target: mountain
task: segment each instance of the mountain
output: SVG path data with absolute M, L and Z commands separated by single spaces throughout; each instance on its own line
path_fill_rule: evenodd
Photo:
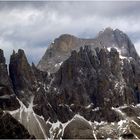
M 116 139 L 121 137 L 126 139 L 131 138 L 140 138 L 139 130 L 140 124 L 139 114 L 140 108 L 139 104 L 140 100 L 139 96 L 140 92 L 139 90 L 140 76 L 140 64 L 139 57 L 132 42 L 127 35 L 118 29 L 114 30 L 110 28 L 107 28 L 98 34 L 96 38 L 92 39 L 81 39 L 71 35 L 63 35 L 56 39 L 47 50 L 45 54 L 37 66 L 29 64 L 23 49 L 19 49 L 18 52 L 13 51 L 13 53 L 10 58 L 9 74 L 5 62 L 4 55 L 2 49 L 0 52 L 0 101 L 0 108 L 13 119 L 18 121 L 27 132 L 32 136 L 38 139 L 58 139 L 62 138 L 69 139 L 105 139 L 109 138 Z M 0 138 L 3 138 L 1 134 Z
M 42 71 L 56 72 L 59 68 L 63 61 L 65 61 L 70 55 L 72 50 L 79 50 L 81 46 L 91 46 L 91 49 L 93 49 L 97 47 L 100 48 L 104 48 L 104 47 L 109 49 L 112 47 L 116 47 L 122 56 L 132 57 L 136 59 L 140 59 L 139 58 L 134 46 L 126 34 L 121 31 L 117 29 L 114 30 L 110 28 L 107 28 L 103 31 L 99 32 L 99 33 L 96 38 L 92 39 L 81 39 L 76 37 L 72 35 L 65 34 L 60 36 L 59 38 L 55 39 L 53 43 L 49 46 L 41 60 L 39 62 L 37 66 L 37 68 L 41 70 Z

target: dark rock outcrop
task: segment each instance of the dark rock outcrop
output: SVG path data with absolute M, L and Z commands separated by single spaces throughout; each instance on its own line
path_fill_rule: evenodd
M 26 129 L 16 120 L 9 114 L 8 113 L 4 113 L 1 109 L 0 112 L 0 139 L 35 139 L 35 137 L 30 135 Z
M 41 122 L 49 121 L 53 130 L 53 122 L 60 122 L 64 123 L 73 118 L 77 114 L 79 114 L 89 121 L 97 121 L 117 122 L 122 118 L 116 111 L 112 109 L 121 106 L 135 104 L 139 102 L 138 96 L 140 92 L 140 62 L 134 46 L 126 34 L 118 30 L 113 30 L 108 28 L 102 32 L 94 39 L 80 39 L 70 35 L 63 35 L 56 39 L 47 50 L 43 58 L 37 67 L 33 64 L 30 66 L 23 50 L 18 50 L 18 53 L 13 52 L 10 59 L 9 70 L 10 78 L 9 78 L 2 50 L 0 53 L 0 107 L 4 109 L 7 107 L 17 104 L 17 108 L 20 107 L 15 97 L 19 98 L 19 102 L 25 105 L 24 114 L 28 120 L 29 114 L 34 117 L 36 124 L 38 123 L 38 119 L 36 117 L 36 113 Z M 66 138 L 93 138 L 92 128 L 80 119 L 80 120 L 75 119 L 65 129 L 63 137 Z M 109 135 L 107 135 L 105 130 L 105 137 L 111 136 L 113 138 L 114 131 Z M 60 138 L 62 133 L 58 135 L 54 134 L 56 138 Z M 58 132 L 59 127 L 53 131 L 53 133 Z M 24 126 L 27 126 L 24 118 L 21 123 L 25 122 Z M 127 109 L 123 112 L 130 112 L 132 111 Z M 38 124 L 39 128 L 41 129 L 40 124 Z M 101 138 L 100 133 L 99 131 L 99 138 Z M 113 127 L 108 125 L 105 127 Z M 46 133 L 50 133 L 48 129 Z M 43 135 L 45 131 L 41 131 Z M 76 130 L 73 133 L 72 129 Z M 119 135 L 115 135 L 116 138 Z M 101 128 L 102 130 L 106 128 Z M 40 117 L 43 116 L 43 119 Z
M 119 116 L 110 108 L 113 107 L 121 106 L 125 104 L 132 104 L 137 102 L 135 96 L 136 88 L 139 84 L 139 58 L 135 50 L 134 46 L 131 42 L 127 35 L 122 32 L 118 30 L 114 30 L 107 28 L 96 37 L 96 39 L 86 40 L 81 40 L 73 36 L 68 35 L 64 35 L 59 38 L 55 40 L 51 47 L 47 49 L 46 54 L 43 58 L 45 63 L 46 63 L 48 67 L 47 70 L 51 67 L 51 69 L 55 69 L 52 65 L 56 64 L 56 58 L 59 61 L 58 57 L 61 56 L 61 60 L 65 60 L 55 74 L 51 74 L 38 70 L 33 64 L 30 68 L 32 72 L 31 77 L 35 77 L 36 83 L 36 89 L 34 93 L 35 96 L 34 101 L 35 106 L 34 109 L 37 114 L 42 115 L 47 121 L 50 117 L 52 121 L 60 120 L 61 122 L 65 122 L 72 118 L 77 112 L 89 120 L 106 121 L 115 121 L 119 120 Z M 91 45 L 86 45 L 78 50 L 83 41 L 85 45 L 86 43 Z M 50 63 L 52 64 L 48 66 L 48 61 Z M 22 79 L 28 79 L 27 77 Z M 44 68 L 46 65 L 43 64 Z M 68 60 L 66 58 L 69 56 Z M 87 107 L 93 105 L 89 108 Z M 73 49 L 77 49 L 73 51 Z M 29 84 L 33 86 L 33 84 Z
M 64 131 L 63 138 L 66 139 L 94 139 L 93 130 L 91 126 L 87 121 L 82 118 L 75 117 L 69 124 L 68 123 Z
M 19 104 L 17 100 L 16 101 L 16 96 L 13 90 L 12 84 L 8 74 L 7 67 L 5 60 L 4 55 L 2 50 L 0 50 L 0 108 L 4 109 L 13 110 L 19 108 Z
M 55 121 L 60 120 L 61 122 L 65 122 L 72 118 L 75 114 L 79 113 L 87 119 L 94 121 L 94 120 L 101 121 L 115 121 L 119 120 L 118 115 L 110 108 L 112 107 L 123 106 L 121 105 L 136 103 L 135 92 L 136 87 L 139 83 L 139 71 L 138 73 L 139 65 L 139 58 L 135 50 L 133 45 L 127 35 L 122 32 L 118 30 L 113 30 L 108 28 L 101 33 L 95 39 L 87 40 L 82 39 L 82 41 L 76 37 L 68 35 L 64 35 L 54 41 L 54 44 L 48 49 L 44 58 L 45 63 L 51 62 L 55 57 L 55 59 L 51 65 L 51 68 L 57 63 L 55 61 L 61 53 L 61 60 L 65 60 L 61 65 L 57 72 L 53 74 L 49 74 L 48 72 L 44 72 L 37 69 L 35 65 L 30 66 L 22 49 L 17 52 L 19 53 L 13 53 L 10 60 L 10 65 L 9 67 L 10 75 L 14 88 L 14 90 L 18 97 L 26 104 L 30 101 L 30 97 L 34 95 L 34 110 L 38 115 L 42 115 L 46 120 L 51 119 L 51 121 Z M 82 43 L 91 45 L 86 45 L 78 50 L 80 46 L 84 44 Z M 69 58 L 65 57 L 68 53 Z M 133 55 L 135 51 L 135 56 Z M 73 49 L 77 49 L 73 51 Z
M 30 95 L 31 97 L 34 93 L 36 80 L 33 72 L 31 67 L 28 62 L 26 57 L 24 51 L 19 49 L 17 54 L 13 50 L 13 54 L 11 56 L 10 60 L 9 69 L 10 77 L 12 81 L 14 90 L 17 96 L 27 105 L 27 102 L 31 101 L 30 100 Z
M 46 82 L 48 81 L 49 83 L 49 79 L 48 74 L 49 73 L 41 71 L 38 69 L 37 68 L 34 64 L 33 62 L 32 65 L 32 69 L 35 77 L 38 83 L 41 82 L 39 83 L 43 83 L 48 84 Z
M 59 105 L 67 105 L 69 109 L 71 115 L 80 112 L 85 118 L 93 121 L 98 118 L 98 121 L 105 120 L 109 121 L 113 121 L 118 120 L 118 116 L 109 108 L 113 107 L 121 106 L 125 104 L 130 104 L 135 103 L 134 91 L 134 87 L 136 83 L 134 79 L 134 72 L 129 70 L 132 74 L 128 76 L 133 80 L 132 84 L 128 79 L 128 77 L 126 81 L 124 74 L 124 69 L 132 69 L 131 63 L 127 63 L 130 65 L 128 66 L 121 62 L 125 59 L 120 59 L 119 54 L 115 48 L 111 49 L 110 52 L 105 48 L 98 51 L 92 51 L 87 45 L 85 48 L 81 48 L 80 52 L 73 51 L 69 59 L 66 60 L 55 75 L 51 84 L 48 95 L 50 95 L 52 99 L 49 101 L 53 104 L 55 109 L 56 107 L 59 113 Z M 100 111 L 95 112 L 91 113 L 93 109 L 99 107 Z M 90 109 L 86 110 L 85 107 L 91 104 L 94 104 Z M 59 117 L 60 121 L 64 117 Z M 50 101 L 56 101 L 54 103 Z M 69 114 L 68 112 L 64 114 Z

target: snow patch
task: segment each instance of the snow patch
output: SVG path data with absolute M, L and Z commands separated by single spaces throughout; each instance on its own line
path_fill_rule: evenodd
M 99 111 L 100 109 L 101 108 L 97 107 L 93 109 L 91 110 L 93 111 Z
M 111 47 L 107 47 L 107 49 L 110 53 L 111 50 Z
M 18 113 L 20 111 L 20 107 L 19 109 L 11 111 L 8 111 L 8 113 L 10 113 L 12 115 Z
M 38 92 L 40 90 L 40 86 L 39 89 L 38 87 L 36 91 Z
M 17 98 L 18 102 L 19 101 L 20 107 L 19 109 L 12 111 L 6 111 L 8 112 L 17 120 L 28 130 L 30 134 L 35 136 L 38 140 L 38 138 L 47 139 L 48 137 L 46 133 L 44 124 L 46 124 L 46 122 L 45 122 L 43 117 L 42 116 L 38 116 L 38 115 L 34 113 L 33 108 L 35 105 L 33 104 L 34 96 L 32 96 L 30 100 L 29 106 L 27 107 L 21 102 L 23 101 L 20 101 L 21 100 Z
M 119 58 L 123 60 L 124 59 L 126 59 L 130 62 L 131 57 L 129 57 L 123 56 L 120 49 L 114 46 L 112 47 L 107 47 L 107 49 L 110 53 L 111 49 L 111 48 L 115 48 L 119 54 Z
M 118 51 L 120 55 L 121 54 L 121 50 L 116 47 L 115 46 L 114 44 L 112 47 L 107 47 L 107 49 L 110 53 L 111 49 L 112 48 L 113 48 L 117 50 L 117 53 Z
M 45 132 L 45 131 L 42 126 L 35 113 L 33 113 L 34 116 L 41 130 L 43 134 L 45 139 L 47 139 L 48 138 Z
M 107 123 L 108 122 L 102 121 L 100 122 L 94 121 L 94 124 L 97 126 L 106 125 Z
M 21 90 L 21 93 L 24 94 L 24 92 L 25 91 Z
M 133 122 L 136 126 L 140 128 L 140 126 L 136 121 L 132 120 L 130 121 Z
M 1 97 L 0 95 L 0 99 L 10 99 L 10 95 L 2 95 Z
M 93 105 L 93 103 L 92 103 L 88 105 L 84 108 L 88 109 L 92 107 Z
M 122 128 L 123 124 L 126 123 L 126 120 L 120 120 L 118 123 L 118 127 L 121 128 Z
M 60 104 L 57 106 L 61 107 L 65 107 L 65 106 L 70 110 L 68 111 L 73 112 L 70 107 L 69 105 L 65 104 Z
M 112 111 L 113 110 L 118 113 L 123 117 L 126 118 L 126 114 L 120 110 L 122 108 L 116 108 L 112 107 Z
M 59 128 L 62 123 L 61 123 L 58 119 L 56 123 L 52 123 L 52 128 L 50 129 L 54 129 Z
M 54 67 L 60 67 L 62 65 L 63 61 L 54 65 L 56 66 Z

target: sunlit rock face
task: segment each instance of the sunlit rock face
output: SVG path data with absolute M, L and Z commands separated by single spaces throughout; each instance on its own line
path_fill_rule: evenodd
M 62 35 L 56 39 L 54 41 L 48 48 L 46 51 L 46 52 L 40 61 L 37 66 L 40 70 L 44 71 L 48 71 L 52 73 L 57 71 L 61 65 L 63 61 L 65 61 L 70 55 L 72 50 L 80 50 L 78 49 L 82 46 L 91 46 L 92 50 L 93 49 L 97 47 L 100 48 L 104 48 L 104 47 L 109 49 L 113 47 L 118 49 L 118 50 L 122 56 L 132 57 L 136 59 L 136 60 L 139 59 L 139 58 L 134 46 L 131 41 L 126 34 L 121 31 L 117 29 L 114 30 L 110 28 L 107 28 L 103 31 L 99 32 L 99 34 L 93 39 L 83 39 L 75 37 L 76 36 L 66 34 Z
M 135 105 L 140 102 L 139 93 L 140 71 L 140 66 L 139 57 L 136 52 L 134 47 L 127 35 L 120 31 L 108 28 L 99 33 L 95 39 L 80 39 L 71 35 L 63 35 L 56 39 L 47 50 L 37 67 L 33 63 L 31 67 L 23 50 L 19 50 L 11 55 L 9 67 L 9 76 L 8 74 L 3 53 L 4 52 L 0 51 L 0 85 L 0 104 L 0 108 L 9 113 L 21 124 L 25 127 L 29 134 L 34 136 L 38 139 L 51 139 L 70 138 L 68 139 L 89 138 L 97 139 L 106 138 L 104 139 L 110 138 L 115 139 L 120 137 L 127 138 L 139 138 L 138 128 L 139 114 L 135 113 L 140 107 Z M 8 105 L 5 99 L 5 97 L 8 97 Z M 14 105 L 11 110 L 12 103 Z

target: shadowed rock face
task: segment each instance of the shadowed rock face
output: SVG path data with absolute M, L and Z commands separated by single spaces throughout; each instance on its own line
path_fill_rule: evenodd
M 35 137 L 30 135 L 26 129 L 16 120 L 9 114 L 7 113 L 3 113 L 0 109 L 0 139 L 34 139 Z
M 11 55 L 9 67 L 10 78 L 11 78 L 13 84 L 14 90 L 18 97 L 22 99 L 23 103 L 25 99 L 26 102 L 30 100 L 30 96 L 32 96 L 34 91 L 34 87 L 36 80 L 33 72 L 28 62 L 23 50 L 18 50 L 18 53 L 13 52 L 13 54 Z
M 93 120 L 97 119 L 99 121 L 104 120 L 113 121 L 118 119 L 118 116 L 110 109 L 113 105 L 115 107 L 124 105 L 125 104 L 129 104 L 136 103 L 135 92 L 135 88 L 139 83 L 139 72 L 140 68 L 139 63 L 139 57 L 133 45 L 128 36 L 118 29 L 115 30 L 108 28 L 102 32 L 101 31 L 95 39 L 80 39 L 76 37 L 69 35 L 63 35 L 58 38 L 54 42 L 47 50 L 41 61 L 38 63 L 38 68 L 42 70 L 47 70 L 51 72 L 56 72 L 52 76 L 52 80 L 50 80 L 49 88 L 47 88 L 47 97 L 53 109 L 56 113 L 59 120 L 63 122 L 67 121 L 67 118 L 71 118 L 75 113 L 80 112 L 86 119 Z M 93 109 L 99 107 L 99 111 L 92 111 Z M 92 107 L 87 109 L 85 107 L 92 104 Z M 62 116 L 60 114 L 68 114 Z M 63 64 L 59 62 L 64 61 Z
M 136 94 L 139 93 L 140 71 L 140 66 L 139 57 L 136 52 L 134 47 L 127 35 L 120 31 L 108 28 L 102 32 L 94 39 L 80 39 L 70 35 L 63 35 L 56 39 L 47 50 L 43 58 L 40 62 L 37 68 L 34 64 L 30 65 L 23 50 L 19 50 L 16 54 L 14 51 L 10 58 L 9 71 L 10 78 L 8 75 L 7 68 L 2 50 L 0 50 L 0 108 L 4 109 L 19 108 L 19 104 L 16 99 L 16 98 L 25 105 L 29 112 L 25 108 L 24 113 L 26 117 L 26 123 L 23 116 L 21 123 L 24 122 L 24 126 L 28 126 L 26 124 L 30 116 L 30 106 L 32 106 L 32 113 L 34 116 L 39 115 L 39 120 L 54 122 L 60 121 L 60 122 L 64 123 L 73 118 L 77 113 L 84 117 L 84 118 L 93 122 L 96 121 L 100 122 L 101 121 L 115 122 L 120 120 L 122 118 L 111 108 L 126 105 L 136 104 L 138 101 Z M 79 120 L 77 126 L 74 125 L 77 121 L 71 124 L 75 129 L 76 134 L 69 133 L 69 125 L 65 137 L 66 138 L 86 138 L 87 133 L 90 139 L 93 136 L 89 127 Z M 84 131 L 83 126 L 87 127 L 85 135 L 76 136 L 80 128 L 81 133 Z M 15 118 L 20 118 L 20 112 L 16 113 Z M 36 119 L 36 124 L 41 128 Z M 35 131 L 29 131 L 34 134 L 38 129 Z M 45 132 L 41 130 L 41 134 Z M 127 111 L 131 113 L 131 110 Z M 43 116 L 43 120 L 40 116 Z M 100 131 L 99 136 L 100 138 Z
M 125 34 L 118 30 L 114 30 L 107 28 L 104 32 L 100 33 L 95 39 L 87 40 L 82 39 L 89 45 L 84 46 L 79 49 L 79 45 L 80 39 L 74 37 L 69 35 L 63 35 L 59 38 L 55 40 L 53 45 L 55 45 L 50 48 L 56 50 L 56 53 L 63 52 L 62 57 L 67 53 L 71 53 L 68 59 L 63 62 L 57 72 L 53 74 L 49 74 L 46 72 L 41 71 L 35 67 L 35 65 L 30 66 L 23 51 L 19 49 L 18 53 L 13 53 L 11 57 L 9 69 L 11 78 L 14 88 L 14 90 L 19 98 L 28 106 L 30 101 L 30 97 L 34 96 L 34 111 L 38 114 L 43 116 L 45 120 L 50 119 L 51 121 L 55 121 L 60 120 L 61 122 L 65 122 L 72 118 L 77 112 L 84 116 L 87 120 L 110 121 L 114 121 L 119 119 L 118 115 L 110 109 L 113 105 L 114 107 L 121 106 L 125 104 L 131 104 L 136 102 L 134 95 L 135 90 L 135 86 L 138 85 L 139 79 L 139 62 L 137 58 L 133 56 L 129 47 L 134 47 L 129 39 Z M 57 57 L 57 54 L 53 54 L 50 59 Z M 123 53 L 122 49 L 126 49 L 127 55 Z M 45 55 L 44 57 L 49 58 L 49 55 Z M 94 45 L 90 44 L 93 40 Z M 94 111 L 95 108 L 99 108 L 98 110 Z M 77 48 L 77 50 L 71 50 Z
M 79 52 L 73 51 L 68 59 L 61 65 L 60 69 L 56 72 L 51 85 L 49 92 L 52 99 L 53 97 L 52 103 L 57 109 L 60 104 L 67 104 L 71 108 L 72 112 L 70 114 L 74 113 L 79 112 L 87 119 L 92 120 L 98 119 L 99 121 L 104 120 L 113 121 L 117 119 L 117 115 L 114 114 L 110 108 L 113 106 L 115 107 L 124 105 L 125 104 L 131 104 L 136 102 L 134 96 L 134 88 L 137 83 L 135 79 L 135 73 L 132 69 L 132 66 L 128 59 L 120 59 L 119 54 L 115 48 L 111 48 L 110 53 L 105 47 L 99 51 L 97 49 L 93 52 L 87 45 L 85 48 L 81 48 Z M 85 109 L 85 106 L 91 105 L 90 104 L 94 105 L 90 109 Z M 101 111 L 94 112 L 93 109 L 99 107 Z M 126 77 L 125 68 L 130 74 Z M 66 121 L 62 116 L 60 121 Z M 53 104 L 53 101 L 55 101 L 55 104 Z
M 17 108 L 19 108 L 19 104 L 17 100 L 16 99 L 15 93 L 14 93 L 11 81 L 8 75 L 7 66 L 5 63 L 5 60 L 4 55 L 2 50 L 0 50 L 0 108 L 4 109 L 8 109 L 13 110 Z

